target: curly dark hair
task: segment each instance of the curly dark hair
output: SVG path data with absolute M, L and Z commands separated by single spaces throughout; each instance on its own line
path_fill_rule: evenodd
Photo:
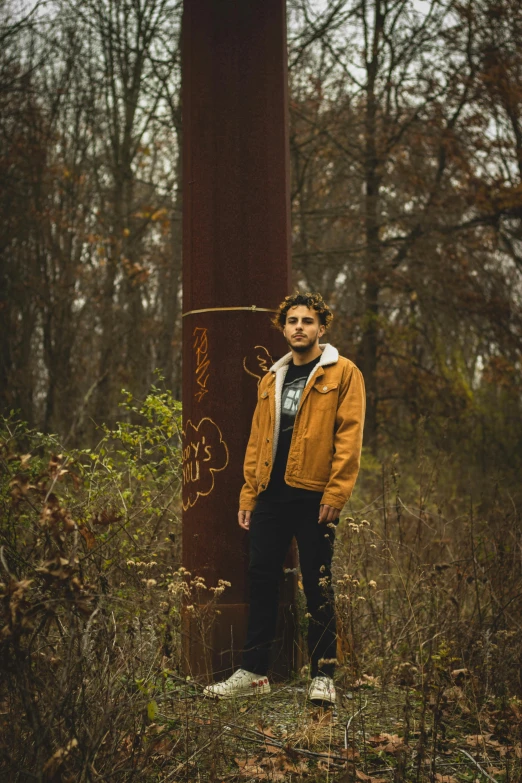
M 320 323 L 328 330 L 333 319 L 333 314 L 323 299 L 321 294 L 317 292 L 303 294 L 297 291 L 286 297 L 280 305 L 272 320 L 275 327 L 282 331 L 285 325 L 287 314 L 290 308 L 302 305 L 314 310 L 318 313 Z

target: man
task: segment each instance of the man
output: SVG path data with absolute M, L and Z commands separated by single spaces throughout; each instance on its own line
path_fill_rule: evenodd
M 332 345 L 318 343 L 332 321 L 332 314 L 320 295 L 295 293 L 281 303 L 273 322 L 281 329 L 290 349 L 289 353 L 273 365 L 261 381 L 244 463 L 245 482 L 240 495 L 239 526 L 250 532 L 250 606 L 247 636 L 241 668 L 225 681 L 206 687 L 204 695 L 221 698 L 270 692 L 267 676 L 270 649 L 275 636 L 279 595 L 279 581 L 285 557 L 294 535 L 297 542 L 309 618 L 308 645 L 312 680 L 308 694 L 312 702 L 333 706 L 336 699 L 333 677 L 336 653 L 336 632 L 331 567 L 335 530 L 342 509 L 352 492 L 359 469 L 365 406 L 364 382 L 361 373 L 351 361 L 341 356 Z

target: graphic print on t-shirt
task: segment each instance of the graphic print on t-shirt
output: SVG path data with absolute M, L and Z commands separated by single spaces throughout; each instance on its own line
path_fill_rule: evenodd
M 307 381 L 308 373 L 301 377 L 293 378 L 288 384 L 283 385 L 282 400 L 282 431 L 292 429 L 294 425 L 294 420 L 298 409 L 301 396 Z

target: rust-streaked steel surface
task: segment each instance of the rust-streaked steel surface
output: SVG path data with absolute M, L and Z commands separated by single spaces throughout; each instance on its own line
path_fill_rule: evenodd
M 290 287 L 290 220 L 287 100 L 286 12 L 284 0 L 185 0 L 183 20 L 183 313 L 183 408 L 184 412 L 183 553 L 184 566 L 213 585 L 223 578 L 233 585 L 223 595 L 220 615 L 211 638 L 201 639 L 192 610 L 184 617 L 186 666 L 194 673 L 227 673 L 238 658 L 244 639 L 247 611 L 247 535 L 237 524 L 238 497 L 242 482 L 242 464 L 260 377 L 287 348 L 282 338 L 270 324 L 270 312 L 224 309 L 245 307 L 276 308 Z M 296 662 L 295 629 L 292 622 L 296 580 L 289 576 L 284 586 L 276 672 L 287 674 Z

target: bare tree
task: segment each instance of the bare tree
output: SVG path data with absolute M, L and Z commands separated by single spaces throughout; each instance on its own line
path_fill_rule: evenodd
M 347 327 L 342 337 L 357 355 L 366 380 L 368 392 L 367 443 L 377 447 L 378 423 L 387 420 L 398 396 L 408 399 L 414 419 L 425 412 L 451 388 L 447 400 L 458 407 L 460 391 L 447 369 L 465 358 L 466 376 L 472 379 L 484 346 L 498 344 L 499 331 L 505 330 L 510 290 L 500 262 L 484 249 L 499 212 L 477 197 L 477 184 L 482 177 L 480 156 L 489 119 L 479 116 L 482 87 L 479 77 L 479 27 L 473 4 L 465 8 L 449 2 L 430 2 L 420 7 L 409 0 L 331 3 L 315 19 L 305 0 L 295 4 L 305 32 L 311 24 L 317 35 L 307 37 L 297 25 L 291 57 L 301 67 L 292 73 L 292 148 L 294 168 L 295 259 L 299 280 L 323 289 L 336 299 L 337 312 Z M 493 287 L 499 304 L 485 321 Z M 422 390 L 432 385 L 439 391 L 431 399 Z
M 27 367 L 19 372 L 25 399 L 18 394 L 16 407 L 21 407 L 26 417 L 40 420 L 42 426 L 81 439 L 89 435 L 89 418 L 101 422 L 115 419 L 119 391 L 123 385 L 140 394 L 149 386 L 155 366 L 161 368 L 170 387 L 176 383 L 176 331 L 179 327 L 179 275 L 181 259 L 179 165 L 179 125 L 177 99 L 179 80 L 179 5 L 164 1 L 139 4 L 123 2 L 66 3 L 53 8 L 54 16 L 40 17 L 31 45 L 24 41 L 25 57 L 40 61 L 22 95 L 35 115 L 13 116 L 17 105 L 11 92 L 3 126 L 7 145 L 2 159 L 11 176 L 25 183 L 19 202 L 6 201 L 5 213 L 21 227 L 25 211 L 25 245 L 14 244 L 15 225 L 11 222 L 5 232 L 12 257 L 7 275 L 13 284 L 19 270 L 21 307 L 32 306 L 33 317 L 22 317 L 25 350 L 17 337 L 7 348 L 2 367 L 8 388 L 15 389 L 15 364 L 25 355 Z M 20 136 L 25 137 L 23 152 L 13 159 L 13 150 L 20 148 Z M 32 155 L 30 173 L 26 167 L 29 149 Z M 17 316 L 13 309 L 8 318 L 16 324 Z M 27 266 L 20 266 L 25 247 Z

